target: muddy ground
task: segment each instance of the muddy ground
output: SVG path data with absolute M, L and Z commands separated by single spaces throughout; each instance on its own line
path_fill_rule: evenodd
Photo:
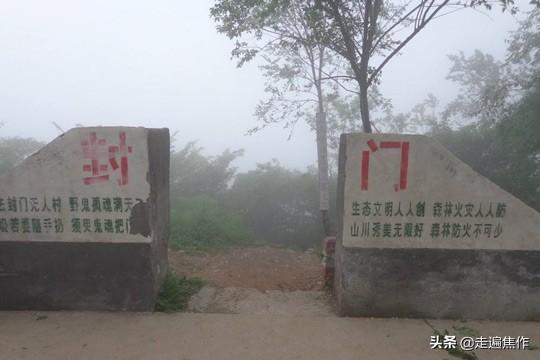
M 193 277 L 198 277 L 205 280 L 212 287 L 224 288 L 226 287 L 249 288 L 261 290 L 281 290 L 285 291 L 314 290 L 321 290 L 323 285 L 323 278 L 321 260 L 318 253 L 309 250 L 304 252 L 295 250 L 265 246 L 261 247 L 238 248 L 215 251 L 208 253 L 191 253 L 173 250 L 169 250 L 169 263 L 170 269 L 180 276 Z

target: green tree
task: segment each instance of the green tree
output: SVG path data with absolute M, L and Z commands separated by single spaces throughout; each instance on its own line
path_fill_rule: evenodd
M 225 150 L 221 155 L 213 157 L 209 157 L 202 154 L 202 148 L 197 146 L 195 142 L 190 142 L 181 149 L 177 151 L 172 151 L 170 161 L 170 182 L 171 194 L 172 198 L 199 195 L 211 195 L 223 193 L 228 187 L 236 172 L 236 168 L 232 167 L 232 162 L 243 154 L 243 150 L 234 150 L 236 151 Z
M 315 168 L 304 172 L 284 168 L 275 160 L 274 162 L 259 164 L 257 169 L 238 175 L 228 195 L 228 203 L 239 210 L 255 237 L 263 242 L 305 248 L 317 246 L 320 242 L 322 234 L 320 226 L 320 212 L 318 211 L 317 176 Z M 335 201 L 332 193 L 331 202 Z
M 352 74 L 352 79 L 357 83 L 359 91 L 360 113 L 364 132 L 372 132 L 372 123 L 370 119 L 369 102 L 368 98 L 369 88 L 379 81 L 381 72 L 388 62 L 393 58 L 432 21 L 446 12 L 452 12 L 462 8 L 481 6 L 491 9 L 491 2 L 487 0 L 457 1 L 443 0 L 439 2 L 432 0 L 411 1 L 400 4 L 391 1 L 377 0 L 364 0 L 360 1 L 344 0 L 316 0 L 317 6 L 323 9 L 328 19 L 328 26 L 323 29 L 325 36 L 320 36 L 327 41 L 328 46 L 343 57 L 349 63 Z M 510 8 L 512 12 L 518 11 L 513 5 L 513 0 L 500 0 L 503 10 Z
M 525 89 L 530 88 L 532 84 L 535 84 L 540 75 L 538 70 L 540 66 L 540 10 L 538 7 L 528 13 L 526 18 L 520 22 L 519 28 L 513 32 L 509 40 L 507 63 L 512 69 L 512 81 L 518 86 Z M 540 1 L 532 1 L 538 5 Z
M 190 142 L 181 149 L 171 151 L 170 175 L 171 201 L 171 219 L 170 240 L 171 246 L 181 248 L 200 249 L 250 244 L 253 239 L 241 214 L 225 202 L 226 194 L 236 172 L 236 168 L 232 167 L 232 162 L 243 154 L 242 150 L 231 151 L 227 150 L 217 156 L 207 156 L 202 153 L 202 148 L 197 146 L 195 142 Z
M 496 133 L 495 144 L 493 148 L 498 149 L 498 158 L 501 163 L 493 167 L 495 181 L 533 207 L 540 211 L 540 79 L 537 80 L 516 105 L 515 109 L 510 116 L 505 118 L 497 124 L 495 129 Z
M 239 67 L 259 54 L 264 61 L 263 74 L 267 79 L 265 91 L 269 95 L 267 99 L 259 103 L 255 113 L 262 124 L 249 131 L 253 133 L 270 124 L 281 122 L 291 131 L 299 120 L 307 121 L 315 131 L 317 142 L 319 188 L 319 208 L 322 215 L 322 222 L 326 234 L 331 235 L 329 215 L 329 174 L 325 96 L 328 81 L 339 81 L 340 75 L 335 75 L 338 69 L 336 58 L 319 37 L 322 32 L 317 29 L 325 27 L 325 19 L 321 10 L 315 7 L 313 2 L 300 0 L 218 0 L 209 12 L 217 23 L 218 31 L 237 41 L 231 55 L 239 60 Z
M 511 101 L 516 89 L 510 78 L 509 68 L 504 66 L 503 62 L 495 60 L 493 56 L 476 49 L 471 56 L 466 57 L 463 52 L 449 56 L 452 65 L 447 78 L 458 84 L 460 88 L 459 95 L 447 105 L 442 115 L 446 121 L 459 121 L 465 119 L 486 122 L 493 122 L 509 114 Z
M 360 103 L 358 93 L 342 93 L 333 92 L 327 95 L 327 107 L 328 137 L 329 151 L 335 166 L 337 160 L 340 136 L 342 133 L 353 132 L 362 132 L 362 126 L 358 120 L 360 116 Z M 376 121 L 377 125 L 373 125 L 374 129 L 378 131 L 383 131 L 396 132 L 395 127 L 399 125 L 399 120 L 393 117 L 391 101 L 383 96 L 380 92 L 377 86 L 372 86 L 370 90 L 368 102 L 370 111 L 376 116 Z
M 484 124 L 474 124 L 465 126 L 457 130 L 453 130 L 448 127 L 441 126 L 432 130 L 431 135 L 438 140 L 458 157 L 474 169 L 540 212 L 540 81 L 525 93 L 526 94 L 516 105 L 512 113 L 500 120 L 494 126 L 488 126 Z
M 450 57 L 452 64 L 448 78 L 460 85 L 460 95 L 440 113 L 438 121 L 432 121 L 430 133 L 475 170 L 487 177 L 531 206 L 540 211 L 540 76 L 540 64 L 539 59 L 540 43 L 536 32 L 540 27 L 540 10 L 536 9 L 529 13 L 509 39 L 506 60 L 497 62 L 492 56 L 476 51 L 472 55 L 467 57 L 462 53 Z

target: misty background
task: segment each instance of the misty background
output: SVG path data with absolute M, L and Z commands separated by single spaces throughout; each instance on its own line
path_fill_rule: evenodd
M 275 158 L 286 167 L 303 169 L 316 163 L 315 135 L 304 123 L 298 123 L 290 140 L 288 131 L 278 124 L 246 137 L 246 132 L 258 123 L 253 115 L 256 104 L 264 97 L 264 81 L 256 60 L 238 69 L 229 56 L 234 44 L 223 35 L 218 34 L 208 12 L 214 1 L 67 1 L 2 1 L 0 8 L 0 122 L 0 137 L 31 137 L 48 142 L 60 133 L 50 122 L 55 122 L 65 131 L 77 125 L 89 126 L 108 125 L 167 127 L 176 132 L 176 144 L 180 147 L 196 139 L 206 155 L 216 155 L 228 148 L 245 150 L 244 155 L 234 160 L 234 166 L 244 171 Z M 468 9 L 437 19 L 415 38 L 383 71 L 381 89 L 384 96 L 391 99 L 396 112 L 407 112 L 432 92 L 443 104 L 457 95 L 457 85 L 445 79 L 450 65 L 447 55 L 462 51 L 469 56 L 476 48 L 503 60 L 508 32 L 515 29 L 523 14 L 502 13 L 497 9 L 489 12 Z

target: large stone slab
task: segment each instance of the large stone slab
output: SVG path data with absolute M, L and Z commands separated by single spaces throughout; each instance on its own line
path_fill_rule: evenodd
M 167 129 L 155 129 L 120 127 L 73 128 L 30 157 L 10 172 L 0 176 L 0 309 L 93 309 L 152 310 L 161 282 L 167 272 L 167 250 L 169 219 L 169 134 Z
M 491 319 L 540 320 L 540 214 L 474 171 L 430 138 L 422 136 L 373 134 L 343 134 L 340 145 L 338 200 L 339 230 L 336 252 L 336 267 L 335 284 L 339 310 L 342 315 Z

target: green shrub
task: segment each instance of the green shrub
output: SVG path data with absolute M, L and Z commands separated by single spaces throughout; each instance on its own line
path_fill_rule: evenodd
M 318 179 L 316 169 L 312 168 L 305 171 L 287 169 L 275 161 L 264 164 L 259 164 L 257 168 L 244 173 L 238 174 L 231 188 L 226 194 L 227 201 L 243 215 L 247 225 L 256 238 L 266 243 L 293 248 L 307 249 L 319 247 L 324 237 L 322 222 L 320 217 Z M 332 183 L 331 198 L 332 209 L 331 214 L 333 217 L 335 187 Z
M 155 311 L 164 312 L 168 313 L 182 311 L 186 310 L 188 305 L 189 300 L 193 295 L 197 293 L 204 284 L 203 280 L 196 278 L 179 277 L 173 273 L 168 273 L 160 289 L 155 307 Z
M 254 243 L 241 215 L 236 211 L 226 206 L 216 198 L 212 198 L 200 196 L 180 198 L 172 201 L 171 207 L 170 230 L 170 244 L 172 248 L 191 249 L 197 249 L 218 248 L 234 246 L 248 245 Z

